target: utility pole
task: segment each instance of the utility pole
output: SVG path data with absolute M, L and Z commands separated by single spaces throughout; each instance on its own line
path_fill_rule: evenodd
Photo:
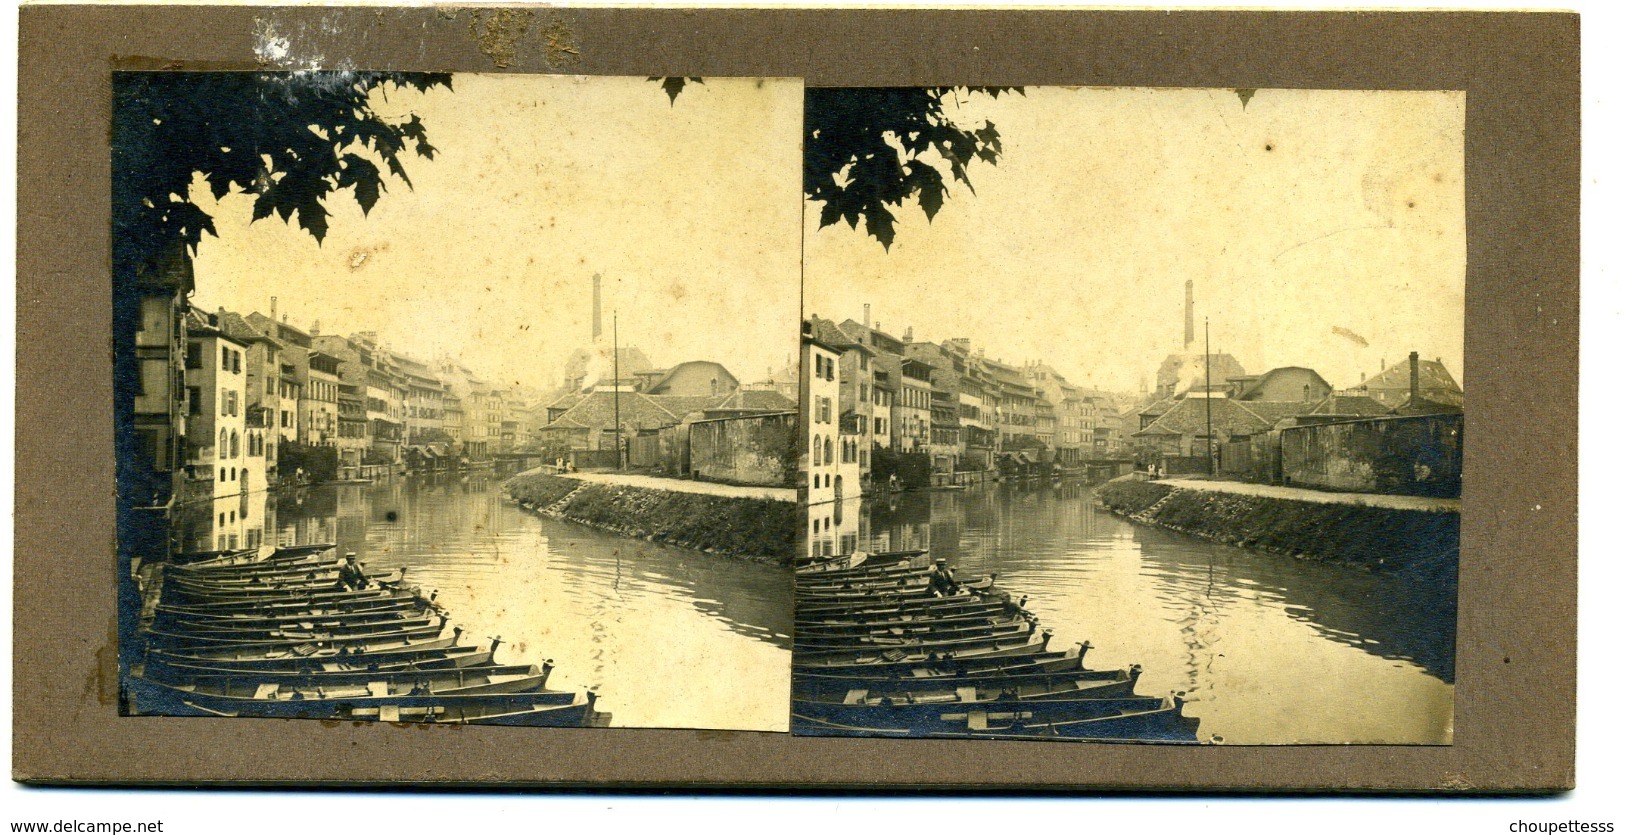
M 620 385 L 618 367 L 619 352 L 618 345 L 618 309 L 612 315 L 612 345 L 613 357 L 612 361 L 614 414 L 615 426 L 615 442 L 617 458 L 617 471 L 624 468 L 622 453 L 622 433 L 619 404 Z
M 1207 469 L 1209 474 L 1213 474 L 1213 464 L 1214 460 L 1213 451 L 1212 403 L 1211 376 L 1211 361 L 1209 329 L 1208 319 L 1204 316 L 1204 359 L 1205 387 L 1206 423 L 1207 449 Z

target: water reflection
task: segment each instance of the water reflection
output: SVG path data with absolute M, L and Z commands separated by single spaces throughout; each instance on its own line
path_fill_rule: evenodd
M 595 687 L 617 726 L 785 730 L 787 722 L 791 596 L 789 571 L 605 534 L 571 523 L 537 517 L 503 500 L 497 479 L 444 477 L 404 478 L 372 485 L 332 485 L 289 492 L 272 497 L 277 536 L 280 542 L 332 541 L 376 568 L 408 567 L 410 581 L 439 592 L 439 599 L 474 640 L 503 637 L 503 661 L 539 663 L 546 657 L 556 661 L 555 686 Z
M 995 485 L 963 492 L 909 493 L 864 504 L 855 521 L 808 543 L 810 553 L 837 545 L 827 538 L 853 537 L 858 547 L 874 550 L 925 548 L 950 559 L 964 575 L 998 572 L 1001 586 L 1031 597 L 1028 606 L 1062 643 L 1087 640 L 1095 644 L 1092 667 L 1144 664 L 1140 693 L 1184 691 L 1189 714 L 1203 719 L 1202 732 L 1235 743 L 1336 742 L 1449 743 L 1453 721 L 1455 587 L 1454 576 L 1414 577 L 1311 563 L 1216 544 L 1122 520 L 1097 507 L 1086 484 Z

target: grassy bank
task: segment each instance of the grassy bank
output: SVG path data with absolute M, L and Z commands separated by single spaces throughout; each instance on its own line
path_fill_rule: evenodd
M 511 479 L 505 487 L 510 496 L 527 508 L 618 534 L 762 562 L 788 565 L 792 557 L 796 512 L 794 503 L 718 496 L 586 482 L 548 474 L 528 474 Z
M 1358 565 L 1375 569 L 1431 572 L 1444 570 L 1453 575 L 1459 549 L 1459 513 L 1400 510 L 1359 505 L 1314 502 L 1197 490 L 1180 490 L 1140 520 L 1213 541 L 1306 559 Z M 1175 489 L 1159 483 L 1123 480 L 1101 485 L 1096 494 L 1108 509 L 1125 516 L 1143 514 Z

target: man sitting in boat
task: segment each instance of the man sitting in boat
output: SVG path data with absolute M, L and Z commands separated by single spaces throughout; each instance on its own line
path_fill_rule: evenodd
M 362 566 L 357 562 L 357 556 L 355 552 L 347 552 L 339 569 L 339 582 L 341 586 L 351 589 L 362 589 L 368 587 L 369 581 Z
M 951 596 L 959 591 L 959 584 L 955 581 L 952 571 L 948 566 L 945 558 L 938 558 L 929 576 L 929 586 L 932 594 L 941 597 Z

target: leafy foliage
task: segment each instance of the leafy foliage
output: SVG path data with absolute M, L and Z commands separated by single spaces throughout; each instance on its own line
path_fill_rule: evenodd
M 180 243 L 195 251 L 203 233 L 216 234 L 212 218 L 187 197 L 195 175 L 202 174 L 217 200 L 235 191 L 254 195 L 254 220 L 276 214 L 286 222 L 291 218 L 320 242 L 328 232 L 327 196 L 348 189 L 366 213 L 387 188 L 380 168 L 363 153 L 382 160 L 389 172 L 411 187 L 400 157 L 409 145 L 421 157 L 432 158 L 435 151 L 418 116 L 396 123 L 379 116 L 368 99 L 374 89 L 405 88 L 420 90 L 451 85 L 450 74 L 368 72 L 234 73 L 118 73 L 114 83 L 113 166 L 114 264 L 124 269 L 140 269 Z
M 659 82 L 674 106 L 676 99 L 685 87 L 687 82 L 692 82 L 703 85 L 703 79 L 699 77 L 649 77 L 648 81 Z
M 811 88 L 806 91 L 804 125 L 804 193 L 808 199 L 822 204 L 820 228 L 844 219 L 853 230 L 862 218 L 867 233 L 889 249 L 895 238 L 895 207 L 915 199 L 929 221 L 935 217 L 950 194 L 942 169 L 974 194 L 968 168 L 976 160 L 995 166 L 1003 151 L 1001 137 L 992 121 L 962 126 L 944 113 L 943 99 L 962 91 L 993 96 L 1022 90 L 1011 87 L 927 88 Z

